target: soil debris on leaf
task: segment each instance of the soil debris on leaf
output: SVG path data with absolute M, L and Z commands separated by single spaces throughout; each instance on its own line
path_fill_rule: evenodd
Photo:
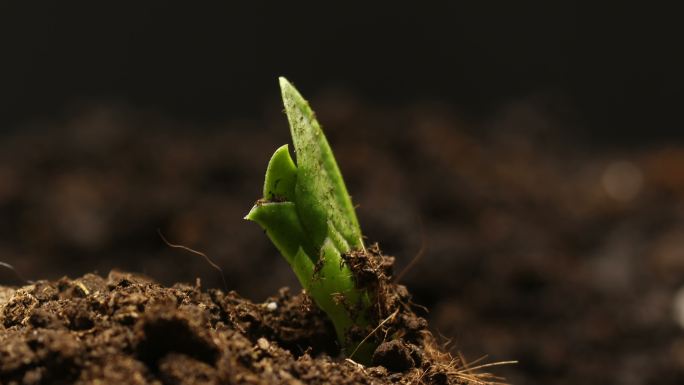
M 377 247 L 371 247 L 365 257 L 358 254 L 346 256 L 354 271 L 364 271 L 364 285 L 371 285 L 391 296 L 376 303 L 379 318 L 394 308 L 395 315 L 375 332 L 383 341 L 374 356 L 374 367 L 365 367 L 341 356 L 332 325 L 304 293 L 294 294 L 285 288 L 261 304 L 248 301 L 234 292 L 224 293 L 219 290 L 204 290 L 198 285 L 177 284 L 171 287 L 164 287 L 143 276 L 113 271 L 105 278 L 91 273 L 76 279 L 63 278 L 56 281 L 41 281 L 17 289 L 0 287 L 0 373 L 0 384 L 122 384 L 291 384 L 483 384 L 455 374 L 459 361 L 440 351 L 427 328 L 427 322 L 410 311 L 410 299 L 405 288 L 390 283 L 391 260 L 381 255 Z
M 433 337 L 427 330 L 427 321 L 414 313 L 409 292 L 405 286 L 393 283 L 392 280 L 394 257 L 383 255 L 378 245 L 374 244 L 364 250 L 354 250 L 342 256 L 350 267 L 355 279 L 357 286 L 368 290 L 374 300 L 371 317 L 376 329 L 363 331 L 367 337 L 370 332 L 379 344 L 390 340 L 401 339 L 406 343 L 415 345 L 418 352 L 418 346 L 422 346 Z

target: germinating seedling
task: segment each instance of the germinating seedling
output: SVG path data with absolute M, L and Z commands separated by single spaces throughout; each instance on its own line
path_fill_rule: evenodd
M 280 82 L 282 96 L 289 122 L 296 155 L 296 164 L 290 156 L 287 144 L 276 150 L 267 167 L 262 199 L 257 202 L 245 218 L 259 224 L 292 268 L 302 286 L 332 321 L 341 345 L 347 354 L 354 354 L 354 359 L 361 362 L 368 362 L 375 346 L 372 342 L 362 342 L 365 336 L 350 332 L 352 328 L 363 331 L 368 329 L 372 302 L 370 294 L 356 285 L 353 275 L 343 258 L 344 253 L 364 248 L 361 232 L 352 202 L 331 149 L 312 110 L 307 102 L 285 78 L 281 77 Z

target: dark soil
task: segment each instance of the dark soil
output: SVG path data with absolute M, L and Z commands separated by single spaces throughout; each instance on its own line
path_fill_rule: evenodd
M 456 358 L 461 351 L 469 361 L 488 355 L 486 362 L 518 360 L 519 364 L 493 368 L 514 384 L 648 384 L 681 385 L 684 379 L 684 144 L 675 142 L 624 147 L 600 145 L 575 136 L 575 127 L 563 119 L 564 107 L 540 94 L 505 104 L 481 121 L 459 114 L 458 106 L 439 103 L 420 103 L 397 108 L 375 106 L 348 93 L 333 90 L 310 98 L 325 129 L 355 202 L 364 234 L 397 258 L 397 274 L 418 254 L 423 255 L 401 279 L 417 302 L 431 311 L 418 313 L 429 321 L 429 328 Z M 200 258 L 171 249 L 158 237 L 157 228 L 171 241 L 206 252 L 224 269 L 229 289 L 259 303 L 283 286 L 299 287 L 288 265 L 258 227 L 241 220 L 261 192 L 265 167 L 274 149 L 289 141 L 289 130 L 277 95 L 261 117 L 210 124 L 184 121 L 145 111 L 107 104 L 76 107 L 62 119 L 34 121 L 5 134 L 0 142 L 0 261 L 11 263 L 27 279 L 57 280 L 64 275 L 76 277 L 91 271 L 107 272 L 114 268 L 142 273 L 167 286 L 201 277 L 204 288 L 223 288 L 221 277 Z M 12 272 L 0 268 L 0 284 L 21 286 Z M 321 346 L 312 349 L 337 358 L 336 352 Z M 297 356 L 298 351 L 281 341 L 276 343 Z M 396 347 L 382 347 L 391 355 Z
M 195 285 L 177 284 L 170 288 L 162 286 L 143 276 L 113 271 L 106 278 L 93 274 L 74 279 L 63 278 L 55 282 L 41 281 L 18 289 L 0 286 L 0 384 L 328 384 L 468 384 L 470 379 L 485 380 L 492 377 L 465 372 L 460 362 L 439 351 L 425 321 L 397 302 L 411 301 L 404 287 L 394 286 L 404 297 L 396 297 L 392 306 L 401 310 L 378 330 L 384 340 L 372 356 L 375 366 L 367 367 L 340 357 L 333 327 L 304 293 L 294 294 L 285 288 L 264 303 L 256 304 L 244 299 L 234 292 L 224 293 L 219 290 L 202 290 L 199 279 Z

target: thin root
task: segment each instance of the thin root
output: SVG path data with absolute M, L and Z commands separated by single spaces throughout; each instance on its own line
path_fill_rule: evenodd
M 357 346 L 354 350 L 349 356 L 349 359 L 351 359 L 361 346 L 373 335 L 386 323 L 393 319 L 398 313 L 400 309 L 397 309 L 389 316 L 381 322 L 379 323 L 377 327 L 372 330 Z
M 226 279 L 223 271 L 219 265 L 214 262 L 211 258 L 204 253 L 193 249 L 189 247 L 182 245 L 170 243 L 164 236 L 160 229 L 158 229 L 158 233 L 161 238 L 166 245 L 170 247 L 184 250 L 199 256 L 203 257 L 206 262 L 220 273 L 223 285 L 226 292 L 228 291 L 228 287 Z
M 32 284 L 33 282 L 34 281 L 26 280 L 17 270 L 17 269 L 10 264 L 5 262 L 0 261 L 0 267 L 3 267 L 12 271 L 19 280 L 26 284 Z
M 417 265 L 417 264 L 423 257 L 427 248 L 427 239 L 425 233 L 424 226 L 422 221 L 419 216 L 418 220 L 420 229 L 421 241 L 421 245 L 416 255 L 412 259 L 406 267 L 398 274 L 394 280 L 394 284 L 398 284 L 405 275 Z
M 452 375 L 457 378 L 465 380 L 474 385 L 506 385 L 505 378 L 486 372 L 475 372 L 479 370 L 495 366 L 516 364 L 519 362 L 514 360 L 508 361 L 502 361 L 482 364 L 475 366 L 471 366 L 472 364 L 483 361 L 487 356 L 481 357 L 469 363 L 465 359 L 459 352 L 459 360 L 461 365 L 456 364 L 456 360 L 452 360 L 451 363 L 450 368 L 446 370 L 446 373 Z

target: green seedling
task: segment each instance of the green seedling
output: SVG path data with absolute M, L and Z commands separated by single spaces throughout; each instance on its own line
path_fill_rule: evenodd
M 280 77 L 280 84 L 285 110 L 288 118 L 296 156 L 296 164 L 291 157 L 287 145 L 277 148 L 267 167 L 262 199 L 258 200 L 245 218 L 258 223 L 292 268 L 302 286 L 332 321 L 344 352 L 358 362 L 368 362 L 375 347 L 375 343 L 364 340 L 364 334 L 369 328 L 372 299 L 367 291 L 358 287 L 343 255 L 353 250 L 364 250 L 362 235 L 354 209 L 333 153 L 312 110 L 307 102 L 285 78 Z

